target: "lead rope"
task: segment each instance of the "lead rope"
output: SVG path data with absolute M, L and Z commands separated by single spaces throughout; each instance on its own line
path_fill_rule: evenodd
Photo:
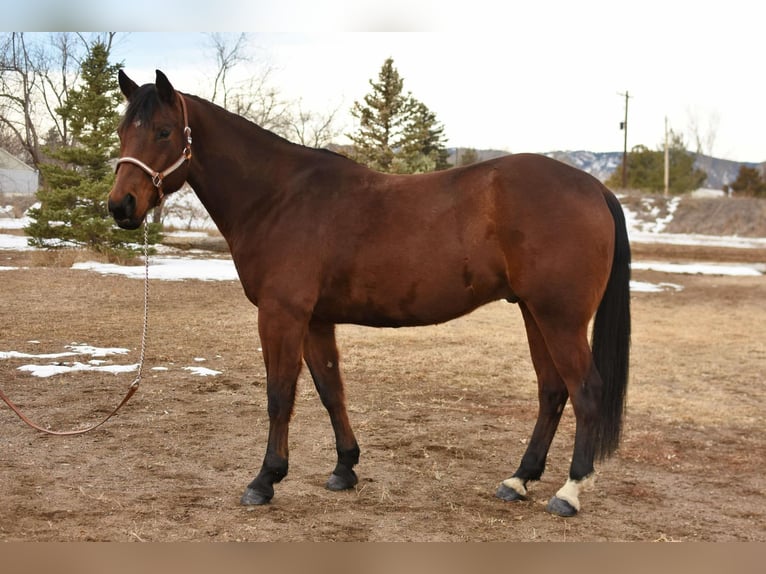
M 55 431 L 39 426 L 26 417 L 0 388 L 0 398 L 29 426 L 46 434 L 58 436 L 70 436 L 83 434 L 91 431 L 101 426 L 114 416 L 128 401 L 138 389 L 142 378 L 145 359 L 146 345 L 148 329 L 149 293 L 149 265 L 148 242 L 148 225 L 144 219 L 144 243 L 143 247 L 144 261 L 144 314 L 137 375 L 129 387 L 121 402 L 101 421 L 87 428 L 69 431 Z
M 144 307 L 142 333 L 140 347 L 138 372 L 136 377 L 130 387 L 137 389 L 141 381 L 145 359 L 146 346 L 148 329 L 149 299 L 149 261 L 148 238 L 148 225 L 145 217 L 143 226 L 144 236 L 143 252 L 144 260 Z

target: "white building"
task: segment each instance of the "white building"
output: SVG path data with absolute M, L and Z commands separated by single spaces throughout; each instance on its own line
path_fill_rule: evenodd
M 0 147 L 0 194 L 13 195 L 34 195 L 37 191 L 39 184 L 39 172 L 18 159 Z

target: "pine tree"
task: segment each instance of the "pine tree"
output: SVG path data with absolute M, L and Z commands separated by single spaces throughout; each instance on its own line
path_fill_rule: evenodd
M 354 134 L 348 134 L 354 145 L 353 159 L 379 171 L 398 173 L 413 173 L 431 171 L 448 167 L 444 136 L 444 128 L 437 122 L 435 114 L 410 94 L 403 94 L 404 81 L 395 67 L 392 59 L 388 58 L 381 68 L 377 82 L 370 80 L 372 92 L 364 97 L 364 104 L 356 101 L 351 111 L 352 115 L 359 120 L 359 130 Z
M 479 161 L 479 156 L 477 150 L 473 148 L 468 148 L 463 150 L 459 153 L 459 157 L 458 166 L 465 166 L 470 165 Z M 456 150 L 456 155 L 459 151 L 461 150 Z
M 638 189 L 653 192 L 662 192 L 664 188 L 664 152 L 660 149 L 654 151 L 642 145 L 634 147 L 628 155 L 627 162 L 628 188 Z M 669 193 L 674 194 L 679 194 L 695 190 L 701 186 L 707 178 L 707 173 L 694 167 L 694 155 L 687 150 L 682 136 L 671 132 L 669 148 L 669 178 L 670 182 Z M 622 187 L 621 170 L 617 169 L 606 182 L 607 186 L 614 188 Z
M 45 149 L 48 160 L 40 165 L 43 178 L 43 187 L 38 193 L 39 207 L 30 210 L 29 216 L 33 220 L 25 230 L 32 246 L 51 248 L 73 246 L 84 246 L 112 257 L 128 257 L 137 253 L 135 246 L 143 241 L 141 230 L 128 232 L 117 228 L 108 213 L 106 198 L 115 178 L 109 161 L 117 155 L 116 132 L 119 121 L 118 106 L 121 101 L 117 83 L 117 72 L 121 66 L 109 63 L 109 49 L 103 42 L 97 41 L 90 46 L 81 68 L 82 84 L 68 92 L 66 103 L 56 110 L 62 120 L 68 123 L 73 141 L 68 145 L 50 143 Z M 157 241 L 157 229 L 151 228 L 151 241 Z
M 761 173 L 759 169 L 742 165 L 739 170 L 737 178 L 729 187 L 732 192 L 743 196 L 766 197 L 766 178 Z
M 369 81 L 373 91 L 364 97 L 365 106 L 356 101 L 350 113 L 360 121 L 359 133 L 349 136 L 354 144 L 354 159 L 374 169 L 385 172 L 390 171 L 395 154 L 394 150 L 400 145 L 403 126 L 411 104 L 409 97 L 402 94 L 403 80 L 394 66 L 392 58 L 388 58 L 383 64 L 378 77 L 378 82 Z
M 431 111 L 421 102 L 413 100 L 411 106 L 410 115 L 403 131 L 402 146 L 396 158 L 397 172 L 402 173 L 422 173 L 449 168 L 448 155 L 445 145 L 444 127 L 438 123 L 435 114 Z

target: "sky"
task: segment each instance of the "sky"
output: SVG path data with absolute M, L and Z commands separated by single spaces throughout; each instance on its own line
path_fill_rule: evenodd
M 136 0 L 112 3 L 101 0 L 33 0 L 24 4 L 5 26 L 29 30 L 133 30 L 117 42 L 112 54 L 139 85 L 153 80 L 156 67 L 165 72 L 178 90 L 209 98 L 216 64 L 206 31 L 230 32 L 249 31 L 248 53 L 253 62 L 240 65 L 241 74 L 254 74 L 271 67 L 270 83 L 286 100 L 301 101 L 302 108 L 321 113 L 335 110 L 340 130 L 347 133 L 355 129 L 349 109 L 366 95 L 386 58 L 392 57 L 407 90 L 431 109 L 444 126 L 448 145 L 520 152 L 544 152 L 558 150 L 622 151 L 624 142 L 620 126 L 625 114 L 625 92 L 629 92 L 627 148 L 640 144 L 656 150 L 663 142 L 666 117 L 670 128 L 684 135 L 688 148 L 696 148 L 695 137 L 702 139 L 704 153 L 738 161 L 760 162 L 766 160 L 766 127 L 762 32 L 766 16 L 766 4 L 737 0 L 723 2 L 570 0 L 449 2 L 406 0 L 294 0 L 237 2 L 226 0 L 206 3 Z

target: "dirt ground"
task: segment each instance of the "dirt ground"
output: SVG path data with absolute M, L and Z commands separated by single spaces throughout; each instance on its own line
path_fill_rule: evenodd
M 323 487 L 335 463 L 331 426 L 306 373 L 302 374 L 291 432 L 290 472 L 270 505 L 249 510 L 237 504 L 242 491 L 260 467 L 267 433 L 265 378 L 256 330 L 257 310 L 246 301 L 237 282 L 153 282 L 147 362 L 149 369 L 138 393 L 117 417 L 92 434 L 69 438 L 48 437 L 28 428 L 3 404 L 0 410 L 0 541 L 173 541 L 178 540 L 355 541 L 766 541 L 764 405 L 766 401 L 766 278 L 719 277 L 635 271 L 634 280 L 683 284 L 682 292 L 634 293 L 632 365 L 624 441 L 616 456 L 598 466 L 595 489 L 582 497 L 583 509 L 576 518 L 564 519 L 546 514 L 544 505 L 566 479 L 573 440 L 573 417 L 569 406 L 554 442 L 544 478 L 532 487 L 528 502 L 506 503 L 493 497 L 497 485 L 515 471 L 536 417 L 536 389 L 519 311 L 507 302 L 489 305 L 468 316 L 440 326 L 395 330 L 342 326 L 339 332 L 350 414 L 362 451 L 357 489 L 334 494 Z M 141 335 L 142 282 L 59 267 L 39 267 L 34 252 L 0 252 L 0 266 L 23 267 L 0 272 L 0 351 L 54 354 L 73 342 L 132 349 L 114 362 L 135 363 Z M 0 359 L 1 387 L 35 419 L 63 430 L 97 420 L 120 399 L 133 376 L 87 373 L 35 378 L 17 369 L 31 359 Z M 636 259 L 766 261 L 766 251 L 636 246 Z M 183 368 L 198 365 L 223 372 L 215 377 L 200 377 Z

